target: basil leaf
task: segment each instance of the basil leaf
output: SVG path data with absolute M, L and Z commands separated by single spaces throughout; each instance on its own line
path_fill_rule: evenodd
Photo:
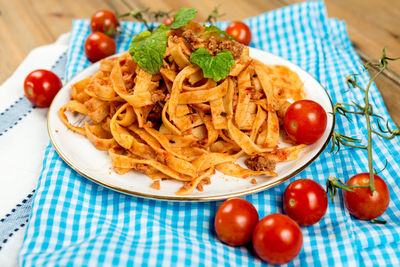
M 235 40 L 234 38 L 229 35 L 229 34 L 222 30 L 217 27 L 218 26 L 212 25 L 210 25 L 205 27 L 205 33 L 214 33 L 219 36 L 223 36 L 228 39 L 231 40 Z
M 193 8 L 182 8 L 174 15 L 174 19 L 173 23 L 168 26 L 167 29 L 177 29 L 184 26 L 188 25 L 189 21 L 193 19 L 194 18 L 196 13 L 197 13 L 197 9 Z
M 203 71 L 203 76 L 207 78 L 211 78 L 216 82 L 221 80 L 225 78 L 229 75 L 231 68 L 235 63 L 232 53 L 228 50 L 223 50 L 213 57 L 206 48 L 199 48 L 191 54 L 190 58 L 190 62 L 199 66 Z
M 163 63 L 163 56 L 166 50 L 167 37 L 166 32 L 166 27 L 163 23 L 153 32 L 145 31 L 134 37 L 132 41 L 130 46 L 129 51 L 134 61 L 138 64 L 140 68 L 149 73 L 153 75 L 158 73 Z

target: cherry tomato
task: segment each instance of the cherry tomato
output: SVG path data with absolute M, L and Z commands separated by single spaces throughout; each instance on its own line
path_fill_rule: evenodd
M 283 206 L 284 212 L 301 226 L 308 226 L 316 223 L 322 219 L 326 212 L 328 204 L 328 200 L 327 195 L 323 187 L 315 181 L 307 179 L 299 179 L 289 184 L 284 193 L 283 200 Z
M 364 220 L 370 220 L 376 218 L 380 216 L 385 212 L 389 205 L 390 199 L 390 195 L 389 190 L 387 185 L 383 179 L 377 175 L 374 175 L 374 183 L 376 191 L 372 194 L 370 188 L 352 188 L 352 190 L 356 192 L 351 192 L 346 190 L 342 190 L 343 192 L 344 203 L 346 207 L 353 216 L 359 219 Z M 368 185 L 370 180 L 369 173 L 360 173 L 350 178 L 346 184 L 349 185 Z
M 255 208 L 251 203 L 246 200 L 238 198 L 233 198 L 227 200 L 221 204 L 217 211 L 215 219 L 215 230 L 218 237 L 221 241 L 229 245 L 235 246 L 239 246 L 244 244 L 251 240 L 254 227 L 255 227 L 259 219 L 257 210 Z
M 174 21 L 174 17 L 172 16 L 167 16 L 169 17 L 165 17 L 163 21 L 163 22 L 165 25 L 169 25 L 173 23 Z
M 119 24 L 118 20 L 116 16 L 112 11 L 106 10 L 101 10 L 96 12 L 95 12 L 92 17 L 90 23 L 90 25 L 92 32 L 101 32 L 107 34 L 107 35 L 112 37 L 116 34 L 116 30 Z
M 38 69 L 33 71 L 26 76 L 24 83 L 24 89 L 26 96 L 34 106 L 43 107 L 49 107 L 51 103 L 55 96 L 62 87 L 62 83 L 60 79 L 57 75 L 50 71 L 42 69 Z
M 287 263 L 294 259 L 301 251 L 303 242 L 303 235 L 297 223 L 285 215 L 279 214 L 271 214 L 259 221 L 254 230 L 253 235 L 253 246 L 256 253 L 260 258 L 270 264 L 282 264 Z
M 116 51 L 116 44 L 114 40 L 108 36 L 103 33 L 99 32 L 95 32 L 95 33 L 90 34 L 87 38 L 84 44 L 84 50 L 87 57 L 91 62 L 95 62 L 108 56 L 113 55 Z
M 234 21 L 236 22 L 231 22 L 226 29 L 226 31 L 230 36 L 234 38 L 239 42 L 246 45 L 249 45 L 251 41 L 251 31 L 249 27 L 244 23 L 239 21 Z
M 291 138 L 298 143 L 305 144 L 310 144 L 315 142 L 322 136 L 325 131 L 327 123 L 327 115 L 324 109 L 317 103 L 311 100 L 300 100 L 291 104 L 287 110 L 284 119 L 284 127 L 290 138 Z

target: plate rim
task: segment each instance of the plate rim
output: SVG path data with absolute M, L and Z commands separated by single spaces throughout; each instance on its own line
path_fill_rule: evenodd
M 211 196 L 167 196 L 157 195 L 135 191 L 102 182 L 97 179 L 86 174 L 75 166 L 62 151 L 55 141 L 50 128 L 50 116 L 54 102 L 52 102 L 48 110 L 47 117 L 47 131 L 51 142 L 58 155 L 60 156 L 65 163 L 75 171 L 87 179 L 97 184 L 117 192 L 132 196 L 155 200 L 185 202 L 193 202 L 216 201 L 236 197 L 244 196 L 263 191 L 273 187 L 282 183 L 293 177 L 302 171 L 318 158 L 328 145 L 335 127 L 335 115 L 332 111 L 332 127 L 324 143 L 318 152 L 309 160 L 305 164 L 299 168 L 278 180 L 268 184 L 249 188 L 243 191 L 236 192 Z M 332 100 L 327 90 L 316 78 L 303 68 L 282 57 L 257 48 L 250 47 L 251 50 L 254 50 L 274 56 L 301 69 L 320 85 L 328 98 L 333 112 L 334 106 Z M 75 74 L 59 91 L 56 95 L 55 99 L 65 87 L 71 87 L 71 83 L 72 79 L 94 65 L 92 64 Z M 123 52 L 106 58 L 111 58 L 123 54 Z

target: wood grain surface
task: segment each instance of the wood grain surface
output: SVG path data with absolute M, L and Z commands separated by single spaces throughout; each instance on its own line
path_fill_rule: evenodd
M 159 1 L 131 0 L 82 0 L 78 1 L 56 0 L 43 0 L 39 1 L 27 0 L 0 0 L 0 57 L 2 61 L 0 65 L 0 84 L 7 79 L 30 51 L 36 47 L 54 42 L 61 33 L 69 32 L 72 20 L 78 18 L 90 18 L 93 13 L 100 9 L 110 9 L 120 14 L 133 9 L 142 9 L 148 7 L 155 10 L 168 10 L 185 6 L 192 6 L 198 9 L 198 19 L 204 19 L 214 7 L 219 6 L 220 11 L 225 14 L 223 20 L 239 20 L 301 1 L 291 0 L 248 0 L 244 1 L 222 0 L 163 0 Z M 382 48 L 386 47 L 388 54 L 393 57 L 400 56 L 400 0 L 327 0 L 326 4 L 329 16 L 338 18 L 346 21 L 348 32 L 355 48 L 364 61 L 376 61 L 381 54 Z M 391 63 L 389 71 L 378 80 L 377 84 L 392 118 L 396 123 L 400 124 L 400 61 Z

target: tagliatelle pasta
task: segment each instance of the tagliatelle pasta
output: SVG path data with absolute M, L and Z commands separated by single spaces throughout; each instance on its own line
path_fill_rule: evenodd
M 210 33 L 204 33 L 203 27 L 192 22 L 187 26 L 167 32 L 168 40 L 163 64 L 158 75 L 152 75 L 141 69 L 127 52 L 118 57 L 100 61 L 100 70 L 90 77 L 72 85 L 71 100 L 59 110 L 60 118 L 69 129 L 86 137 L 99 150 L 107 151 L 115 171 L 121 175 L 134 170 L 144 173 L 153 179 L 172 179 L 182 181 L 183 185 L 175 194 L 181 195 L 190 194 L 194 189 L 203 190 L 203 185 L 211 183 L 211 177 L 217 170 L 226 175 L 245 178 L 256 175 L 262 175 L 266 178 L 276 176 L 274 169 L 277 162 L 296 159 L 303 145 L 280 148 L 280 129 L 285 111 L 291 101 L 304 98 L 303 84 L 297 74 L 284 66 L 269 66 L 249 57 L 249 49 L 233 41 L 223 39 Z M 234 55 L 235 63 L 231 69 L 229 76 L 217 82 L 210 78 L 205 78 L 200 67 L 191 63 L 190 56 L 194 49 L 203 46 L 213 55 L 223 48 L 231 50 Z M 71 123 L 68 119 L 67 112 L 85 115 L 86 120 L 79 125 Z M 239 157 L 246 157 L 246 168 L 236 163 Z

